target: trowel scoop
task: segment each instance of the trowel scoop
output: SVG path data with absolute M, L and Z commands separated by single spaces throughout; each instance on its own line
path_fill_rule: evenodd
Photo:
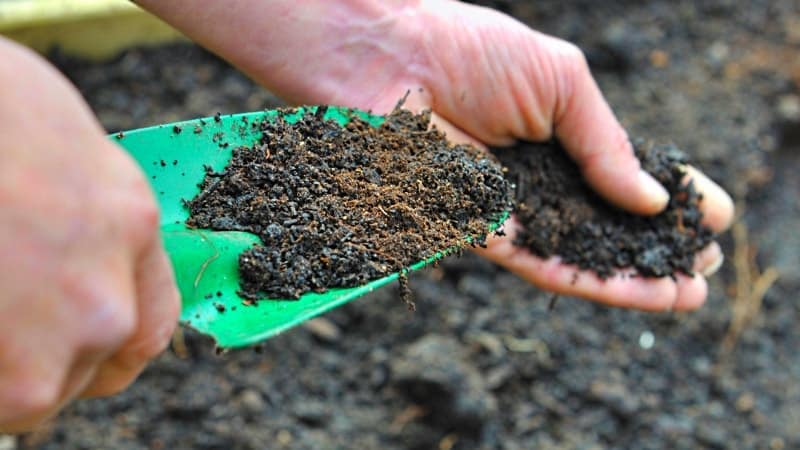
M 203 118 L 123 132 L 111 136 L 133 156 L 148 177 L 161 209 L 161 227 L 164 245 L 173 265 L 179 290 L 182 298 L 181 323 L 215 339 L 219 347 L 228 348 L 252 345 L 396 280 L 398 272 L 356 287 L 331 289 L 323 293 L 307 293 L 299 299 L 265 299 L 252 303 L 240 297 L 238 258 L 243 251 L 260 242 L 260 238 L 253 234 L 241 232 L 225 232 L 190 228 L 185 223 L 190 214 L 184 203 L 199 194 L 199 184 L 205 177 L 207 168 L 220 173 L 230 161 L 233 149 L 244 145 L 251 146 L 261 138 L 262 132 L 255 124 L 281 116 L 291 123 L 299 119 L 307 111 L 316 111 L 316 106 L 293 110 L 274 110 Z M 357 110 L 339 107 L 328 107 L 323 117 L 344 125 L 356 116 L 378 127 L 385 118 Z M 413 265 L 408 270 L 415 270 L 443 256 L 447 249 L 441 249 L 445 252 Z M 506 218 L 501 218 L 489 231 L 497 227 Z

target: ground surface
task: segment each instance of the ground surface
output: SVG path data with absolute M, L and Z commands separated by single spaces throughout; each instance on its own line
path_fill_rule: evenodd
M 157 359 L 131 389 L 114 398 L 80 402 L 68 408 L 54 424 L 15 443 L 22 448 L 71 449 L 251 449 L 270 448 L 317 449 L 481 449 L 614 448 L 659 449 L 732 448 L 788 449 L 800 447 L 800 305 L 797 294 L 800 283 L 800 104 L 800 4 L 793 0 L 740 2 L 543 0 L 535 2 L 498 1 L 494 4 L 540 29 L 578 42 L 586 51 L 609 101 L 634 135 L 674 141 L 736 195 L 743 215 L 735 237 L 722 238 L 729 261 L 711 282 L 710 301 L 701 311 L 690 314 L 648 314 L 604 308 L 573 299 L 562 299 L 548 312 L 548 296 L 492 265 L 469 255 L 410 278 L 419 310 L 409 314 L 392 288 L 383 290 L 327 315 L 325 319 L 267 342 L 260 353 L 250 350 L 216 356 L 207 340 L 187 333 L 185 344 Z M 256 110 L 276 103 L 274 99 L 218 60 L 190 46 L 134 51 L 105 66 L 64 65 L 110 131 L 211 114 Z M 780 269 L 780 278 L 757 304 L 773 273 L 768 267 Z M 737 341 L 725 340 L 731 322 L 740 333 Z M 723 343 L 733 350 L 725 357 Z

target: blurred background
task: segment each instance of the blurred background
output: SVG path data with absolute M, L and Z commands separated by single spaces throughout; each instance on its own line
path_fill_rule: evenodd
M 628 1 L 554 0 L 520 1 L 478 1 L 505 12 L 539 30 L 573 41 L 583 49 L 607 98 L 632 136 L 677 144 L 735 197 L 739 214 L 731 231 L 720 237 L 727 259 L 720 272 L 710 280 L 710 299 L 700 311 L 686 314 L 647 314 L 603 307 L 563 297 L 549 310 L 550 296 L 470 253 L 410 277 L 418 311 L 409 313 L 393 288 L 381 290 L 255 348 L 217 355 L 210 340 L 186 330 L 175 336 L 172 348 L 156 361 L 129 390 L 113 398 L 77 402 L 40 431 L 19 437 L 0 436 L 0 450 L 29 449 L 565 449 L 800 449 L 800 176 L 800 4 L 795 0 Z M 158 123 L 275 107 L 282 102 L 221 61 L 122 0 L 54 1 L 0 0 L 0 32 L 39 48 L 79 87 L 109 133 Z

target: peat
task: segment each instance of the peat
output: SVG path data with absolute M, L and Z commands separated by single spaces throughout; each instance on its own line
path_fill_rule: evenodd
M 251 147 L 235 148 L 230 164 L 220 173 L 209 171 L 197 196 L 187 203 L 192 215 L 187 223 L 193 227 L 251 232 L 260 236 L 263 244 L 241 253 L 239 260 L 242 294 L 245 298 L 297 298 L 308 291 L 323 292 L 330 288 L 355 286 L 403 269 L 442 250 L 463 248 L 469 235 L 477 246 L 483 242 L 490 223 L 497 221 L 511 207 L 511 189 L 497 160 L 472 146 L 449 144 L 442 132 L 430 127 L 430 113 L 414 114 L 397 108 L 379 128 L 355 117 L 344 127 L 323 118 L 323 107 L 315 113 L 309 111 L 293 125 L 281 118 L 261 123 L 262 139 Z
M 688 163 L 685 154 L 672 145 L 655 145 L 635 142 L 635 151 L 644 168 L 666 187 L 672 197 L 665 210 L 657 215 L 646 217 L 630 214 L 607 203 L 584 182 L 578 168 L 556 141 L 544 143 L 522 142 L 511 148 L 496 149 L 495 153 L 508 169 L 508 176 L 516 185 L 516 199 L 515 212 L 523 228 L 514 241 L 516 245 L 526 247 L 539 257 L 560 256 L 565 263 L 578 265 L 581 269 L 594 271 L 602 278 L 607 278 L 620 269 L 633 267 L 639 275 L 650 277 L 674 276 L 678 273 L 691 274 L 694 254 L 708 244 L 713 237 L 711 230 L 701 224 L 702 214 L 698 207 L 702 196 L 696 192 L 692 182 L 685 183 L 682 165 Z

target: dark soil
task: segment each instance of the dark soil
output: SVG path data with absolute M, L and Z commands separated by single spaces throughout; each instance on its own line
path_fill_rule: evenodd
M 671 201 L 663 212 L 650 218 L 627 213 L 610 205 L 597 195 L 582 178 L 577 166 L 557 142 L 539 144 L 523 142 L 512 148 L 494 150 L 508 170 L 508 176 L 516 185 L 516 200 L 515 212 L 523 228 L 515 240 L 515 244 L 526 247 L 539 257 L 559 255 L 566 264 L 577 264 L 581 269 L 592 270 L 605 279 L 620 269 L 634 267 L 637 274 L 648 277 L 673 276 L 679 272 L 691 275 L 694 254 L 710 243 L 712 236 L 711 230 L 701 224 L 702 214 L 699 209 L 700 196 L 695 190 L 692 183 L 682 183 L 685 174 L 680 165 L 688 162 L 686 156 L 674 146 L 656 146 L 639 143 L 634 149 L 644 168 L 668 189 Z
M 323 120 L 324 107 L 290 123 L 281 118 L 259 124 L 264 137 L 253 146 L 234 149 L 230 164 L 220 173 L 209 172 L 201 185 L 201 192 L 188 203 L 191 214 L 188 225 L 224 231 L 244 231 L 258 234 L 264 242 L 240 255 L 241 293 L 245 298 L 298 298 L 308 291 L 323 292 L 330 288 L 356 286 L 401 270 L 446 250 L 459 250 L 467 244 L 482 245 L 491 223 L 499 221 L 511 207 L 511 190 L 498 161 L 471 145 L 450 145 L 442 132 L 430 127 L 430 113 L 415 114 L 398 108 L 377 128 L 355 116 L 344 128 L 332 120 Z
M 407 314 L 394 289 L 382 289 L 265 343 L 261 353 L 243 350 L 216 356 L 208 339 L 187 331 L 183 340 L 151 364 L 136 383 L 119 396 L 75 403 L 46 429 L 15 441 L 20 449 L 438 449 L 785 449 L 800 448 L 800 232 L 800 143 L 796 137 L 800 119 L 792 105 L 800 101 L 800 5 L 796 0 L 698 1 L 501 0 L 490 2 L 538 29 L 574 41 L 585 50 L 601 88 L 632 136 L 646 136 L 657 142 L 673 142 L 737 197 L 740 224 L 750 228 L 749 249 L 735 244 L 727 233 L 719 238 L 727 259 L 719 274 L 709 279 L 709 303 L 690 314 L 656 314 L 614 309 L 564 297 L 549 311 L 550 295 L 470 253 L 409 277 L 419 309 Z M 81 90 L 110 132 L 193 117 L 256 110 L 277 105 L 277 100 L 228 65 L 195 47 L 183 45 L 130 52 L 104 65 L 56 59 Z M 780 269 L 781 277 L 764 296 L 762 306 L 727 357 L 720 350 L 737 301 L 737 284 L 748 267 Z

